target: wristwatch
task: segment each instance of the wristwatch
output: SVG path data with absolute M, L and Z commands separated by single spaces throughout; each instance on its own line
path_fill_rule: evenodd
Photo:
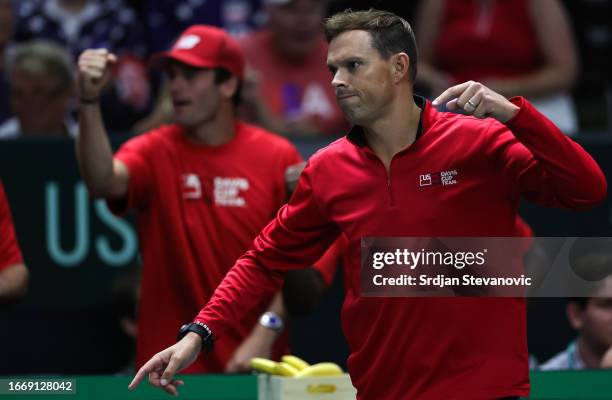
M 212 332 L 208 326 L 201 322 L 198 321 L 186 324 L 181 327 L 177 336 L 177 342 L 181 340 L 188 332 L 193 332 L 197 334 L 201 337 L 202 341 L 202 347 L 206 349 L 208 353 L 212 350 L 214 338 L 213 337 Z
M 261 315 L 259 322 L 260 325 L 269 329 L 279 332 L 283 330 L 284 326 L 282 319 L 278 314 L 274 312 L 268 311 Z

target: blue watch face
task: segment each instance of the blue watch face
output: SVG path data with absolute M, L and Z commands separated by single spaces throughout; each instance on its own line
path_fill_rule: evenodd
M 261 316 L 260 320 L 260 324 L 268 328 L 278 330 L 282 329 L 283 325 L 283 321 L 282 320 L 279 316 L 272 312 L 266 312 Z

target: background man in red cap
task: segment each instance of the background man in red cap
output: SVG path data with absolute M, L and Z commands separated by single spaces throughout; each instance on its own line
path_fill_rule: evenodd
M 244 59 L 238 44 L 222 30 L 206 26 L 192 26 L 180 36 L 171 50 L 156 57 L 167 73 L 176 123 L 152 130 L 125 143 L 114 156 L 103 124 L 98 99 L 117 57 L 104 49 L 88 49 L 79 57 L 80 109 L 80 133 L 77 140 L 77 152 L 81 173 L 92 195 L 105 198 L 113 211 L 119 214 L 131 208 L 138 210 L 138 229 L 143 262 L 136 362 L 139 367 L 156 352 L 176 341 L 177 328 L 187 321 L 205 304 L 236 259 L 247 250 L 256 234 L 269 222 L 286 199 L 285 170 L 301 160 L 296 149 L 285 139 L 237 120 L 235 114 L 244 72 Z M 248 368 L 248 362 L 252 356 L 275 357 L 286 351 L 286 335 L 276 340 L 282 328 L 283 306 L 279 295 L 262 300 L 249 315 L 233 327 L 228 335 L 219 340 L 214 353 L 198 360 L 186 372 L 208 372 L 235 371 Z M 190 330 L 205 329 L 193 323 L 184 328 Z

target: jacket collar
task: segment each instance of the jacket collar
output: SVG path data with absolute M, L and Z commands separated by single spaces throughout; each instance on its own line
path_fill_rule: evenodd
M 430 114 L 433 110 L 430 103 L 422 96 L 414 95 L 414 100 L 416 104 L 421 110 L 415 141 L 418 141 L 423 134 L 424 128 L 424 121 L 425 123 L 425 130 L 429 127 L 432 116 Z M 346 137 L 350 142 L 360 147 L 366 146 L 367 142 L 365 138 L 365 133 L 363 127 L 356 125 L 351 128 Z

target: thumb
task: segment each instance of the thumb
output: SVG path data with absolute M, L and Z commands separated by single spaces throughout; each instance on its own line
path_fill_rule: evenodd
M 173 355 L 170 360 L 167 366 L 162 375 L 160 382 L 162 386 L 166 386 L 168 383 L 172 382 L 177 371 L 179 369 L 180 363 L 177 358 Z

